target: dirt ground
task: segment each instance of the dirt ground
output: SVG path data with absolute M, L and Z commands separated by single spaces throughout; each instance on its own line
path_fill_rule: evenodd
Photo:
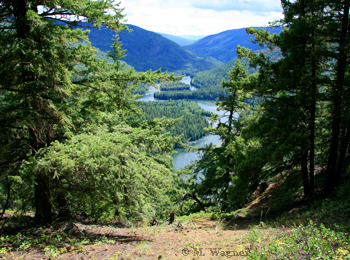
M 86 237 L 103 236 L 102 241 L 98 242 L 85 243 L 79 251 L 74 250 L 70 250 L 68 242 L 61 247 L 67 247 L 66 252 L 57 257 L 53 257 L 44 252 L 32 250 L 25 252 L 12 252 L 6 255 L 2 255 L 3 259 L 229 259 L 244 259 L 247 254 L 249 245 L 242 243 L 242 236 L 248 233 L 246 223 L 230 223 L 226 226 L 222 223 L 215 222 L 207 219 L 200 219 L 198 220 L 192 220 L 179 224 L 153 226 L 132 228 L 124 228 L 108 226 L 85 225 L 76 223 L 77 232 L 84 232 Z

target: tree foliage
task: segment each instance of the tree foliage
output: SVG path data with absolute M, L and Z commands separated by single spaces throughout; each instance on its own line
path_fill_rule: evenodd
M 241 137 L 242 121 L 242 115 L 249 111 L 250 105 L 245 102 L 246 96 L 242 93 L 238 93 L 243 84 L 247 84 L 248 80 L 251 76 L 240 62 L 236 60 L 235 67 L 228 73 L 229 81 L 223 82 L 223 86 L 229 93 L 228 97 L 222 96 L 217 104 L 220 110 L 226 111 L 224 118 L 226 120 L 217 121 L 220 119 L 214 114 L 212 118 L 213 122 L 218 121 L 217 127 L 209 129 L 213 134 L 219 135 L 222 141 L 221 146 L 213 146 L 212 144 L 200 149 L 203 154 L 200 159 L 191 166 L 193 178 L 198 181 L 192 182 L 190 189 L 200 196 L 204 204 L 214 206 L 219 206 L 221 210 L 233 210 L 233 205 L 238 206 L 236 203 L 239 199 L 232 200 L 232 193 L 237 191 L 244 194 L 246 189 L 243 185 L 239 185 L 238 181 L 243 179 L 239 178 L 237 168 L 240 162 L 244 157 L 245 148 Z M 247 176 L 243 175 L 241 177 L 245 178 Z M 251 176 L 251 181 L 255 178 Z
M 107 207 L 122 217 L 132 213 L 141 216 L 145 213 L 156 210 L 158 205 L 154 197 L 163 198 L 171 178 L 171 166 L 169 154 L 176 139 L 164 134 L 165 129 L 175 123 L 168 120 L 153 121 L 151 125 L 143 121 L 135 122 L 128 120 L 140 114 L 135 100 L 131 96 L 134 86 L 141 82 L 152 83 L 176 78 L 161 71 L 137 73 L 131 69 L 126 69 L 120 59 L 125 56 L 117 37 L 108 56 L 115 62 L 111 63 L 96 56 L 97 50 L 91 46 L 87 40 L 88 31 L 73 29 L 84 21 L 96 28 L 107 27 L 117 32 L 127 28 L 122 23 L 124 18 L 118 5 L 109 0 L 89 1 L 26 1 L 4 1 L 0 4 L 1 16 L 1 37 L 0 88 L 1 94 L 0 117 L 1 146 L 0 150 L 1 184 L 3 191 L 10 190 L 16 191 L 19 197 L 26 192 L 33 197 L 37 221 L 50 224 L 55 216 L 70 217 L 71 213 L 82 209 L 81 199 L 87 196 L 86 209 L 89 214 L 97 214 L 96 207 Z M 143 178 L 151 181 L 149 186 L 144 180 L 140 182 Z
M 285 18 L 272 24 L 284 28 L 280 35 L 275 34 L 271 35 L 268 30 L 247 28 L 247 32 L 251 35 L 255 42 L 272 50 L 277 47 L 283 55 L 278 61 L 261 53 L 255 53 L 249 49 L 237 47 L 238 57 L 247 59 L 250 66 L 259 71 L 253 75 L 248 75 L 240 63 L 236 63 L 229 75 L 229 80 L 223 83 L 223 87 L 229 89 L 229 95 L 220 106 L 230 115 L 235 111 L 241 115 L 234 122 L 230 116 L 227 125 L 220 124 L 213 131 L 221 136 L 223 143 L 221 147 L 208 147 L 203 149 L 204 155 L 194 166 L 195 174 L 203 174 L 203 182 L 193 186 L 203 199 L 220 206 L 222 210 L 231 209 L 244 205 L 259 183 L 274 180 L 281 173 L 287 173 L 299 180 L 303 188 L 305 198 L 315 193 L 315 168 L 325 169 L 326 175 L 324 190 L 329 191 L 338 184 L 342 173 L 346 172 L 349 160 L 348 101 L 349 90 L 347 80 L 349 65 L 349 1 L 320 1 L 314 0 L 286 1 L 282 0 Z M 236 102 L 251 97 L 258 97 L 259 101 L 251 108 Z

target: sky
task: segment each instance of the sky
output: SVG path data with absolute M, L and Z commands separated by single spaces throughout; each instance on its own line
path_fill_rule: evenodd
M 126 15 L 127 23 L 132 24 L 150 31 L 175 35 L 198 35 L 202 36 L 215 34 L 223 31 L 253 26 L 267 26 L 269 22 L 283 18 L 281 4 L 279 0 L 121 0 L 120 7 L 125 8 L 123 13 Z

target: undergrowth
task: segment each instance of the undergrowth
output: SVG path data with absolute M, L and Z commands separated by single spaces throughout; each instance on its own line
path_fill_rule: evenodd
M 349 236 L 350 228 L 349 218 L 350 212 L 350 183 L 346 181 L 343 185 L 339 186 L 332 196 L 325 199 L 316 200 L 310 203 L 300 205 L 292 210 L 286 212 L 274 219 L 268 220 L 253 228 L 244 238 L 250 245 L 250 251 L 248 259 L 350 259 L 350 240 Z
M 64 253 L 84 253 L 84 245 L 93 244 L 111 244 L 116 243 L 116 241 L 108 239 L 108 237 L 91 233 L 84 231 L 71 230 L 67 232 L 60 230 L 56 230 L 52 228 L 32 228 L 21 231 L 23 232 L 12 235 L 3 235 L 0 239 L 1 240 L 0 257 L 5 256 L 12 252 L 22 253 L 35 251 L 41 253 L 50 258 L 54 258 Z
M 263 224 L 255 228 L 244 237 L 250 245 L 250 251 L 248 259 L 350 259 L 350 244 L 349 234 L 342 232 L 333 230 L 327 227 L 323 224 L 319 225 L 311 221 L 307 226 L 302 225 L 289 229 L 284 227 L 280 228 L 270 228 L 266 231 L 266 226 Z M 335 226 L 336 230 L 339 227 Z

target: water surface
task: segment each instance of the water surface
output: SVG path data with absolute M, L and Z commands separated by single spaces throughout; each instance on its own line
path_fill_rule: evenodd
M 185 149 L 181 148 L 175 149 L 177 153 L 173 155 L 173 162 L 175 169 L 179 169 L 183 168 L 188 165 L 193 161 L 198 160 L 200 156 L 200 154 L 196 152 L 185 152 Z M 222 144 L 219 135 L 215 135 L 209 134 L 196 141 L 189 143 L 191 145 L 197 147 L 203 147 L 208 144 L 212 143 L 218 146 Z M 217 106 L 214 101 L 207 101 L 199 100 L 197 101 L 190 101 L 193 102 L 197 102 L 200 107 L 207 111 L 218 114 L 221 118 L 221 122 L 225 121 L 224 111 L 217 111 Z M 138 99 L 138 101 L 150 102 L 153 101 L 161 101 L 154 98 L 154 93 L 160 91 L 160 90 L 151 85 L 151 89 L 143 97 Z M 190 85 L 191 89 L 192 90 L 198 89 L 192 86 L 191 85 L 191 77 L 187 76 L 180 81 L 186 84 Z M 216 127 L 216 123 L 212 126 Z M 159 84 L 156 85 L 159 87 Z

